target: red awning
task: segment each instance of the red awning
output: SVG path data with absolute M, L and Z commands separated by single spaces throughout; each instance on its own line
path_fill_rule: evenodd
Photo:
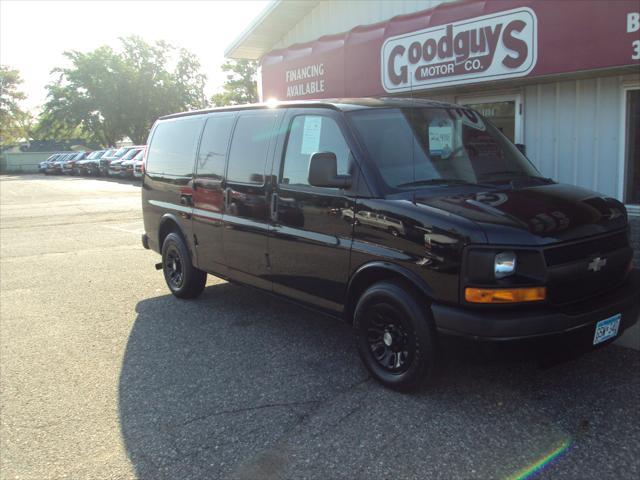
M 431 9 L 397 17 L 380 23 L 356 27 L 346 33 L 321 37 L 317 40 L 268 53 L 261 59 L 263 97 L 281 99 L 375 96 L 412 90 L 417 91 L 449 86 L 626 66 L 640 66 L 640 5 L 633 0 L 592 1 L 570 0 L 559 2 L 528 0 L 473 0 L 465 2 L 445 3 Z

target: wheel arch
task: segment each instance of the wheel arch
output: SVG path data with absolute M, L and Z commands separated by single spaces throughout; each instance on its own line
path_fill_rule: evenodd
M 378 261 L 374 261 L 360 266 L 353 274 L 348 282 L 345 307 L 344 311 L 347 322 L 350 323 L 353 321 L 353 314 L 358 300 L 363 292 L 373 284 L 383 280 L 396 279 L 401 279 L 406 281 L 414 287 L 416 291 L 430 300 L 433 298 L 433 289 L 417 274 L 402 266 L 390 262 Z
M 169 233 L 175 232 L 181 235 L 191 253 L 191 246 L 187 236 L 184 231 L 179 220 L 175 214 L 169 213 L 165 213 L 161 218 L 159 223 L 158 234 L 158 245 L 161 252 L 164 240 Z

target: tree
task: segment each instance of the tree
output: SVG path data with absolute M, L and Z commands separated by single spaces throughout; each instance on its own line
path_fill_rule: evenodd
M 223 91 L 213 96 L 211 100 L 214 105 L 219 106 L 253 103 L 258 102 L 257 83 L 256 78 L 257 74 L 258 62 L 249 60 L 229 60 L 220 67 L 224 72 L 228 72 L 227 79 L 223 86 Z
M 23 82 L 21 78 L 18 70 L 14 70 L 4 65 L 0 65 L 0 147 L 14 145 L 29 135 L 27 133 L 31 116 L 20 107 L 20 101 L 24 100 L 26 96 L 18 87 Z
M 73 51 L 63 53 L 71 62 L 71 67 L 54 69 L 57 79 L 47 86 L 48 96 L 37 129 L 41 137 L 44 132 L 58 140 L 80 135 L 106 146 L 112 146 L 126 135 L 136 144 L 144 144 L 152 124 L 159 116 L 180 111 L 203 108 L 207 105 L 204 89 L 206 77 L 199 72 L 200 65 L 196 57 L 186 50 L 176 48 L 162 41 L 149 44 L 139 37 L 133 36 L 121 39 L 122 48 L 118 53 L 106 45 L 88 53 Z

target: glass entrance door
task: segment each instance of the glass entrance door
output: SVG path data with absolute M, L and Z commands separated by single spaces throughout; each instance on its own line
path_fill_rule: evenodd
M 522 144 L 521 119 L 521 101 L 519 95 L 504 95 L 506 96 L 474 97 L 461 98 L 457 99 L 457 103 L 470 107 L 478 111 L 492 123 L 508 138 L 513 142 L 517 144 Z
M 626 135 L 624 181 L 624 203 L 632 205 L 640 205 L 640 89 L 630 89 L 626 91 L 626 110 L 625 129 Z

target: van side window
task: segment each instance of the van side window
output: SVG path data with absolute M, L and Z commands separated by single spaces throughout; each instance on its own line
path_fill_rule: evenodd
M 335 120 L 329 117 L 316 115 L 299 115 L 294 118 L 291 124 L 284 161 L 281 183 L 295 185 L 308 185 L 308 172 L 311 155 L 317 152 L 332 152 L 336 155 L 338 174 L 348 174 L 350 153 L 349 148 Z
M 197 137 L 201 124 L 201 118 L 186 118 L 182 119 L 163 121 L 158 124 L 154 132 L 149 149 L 147 161 L 147 171 L 151 174 L 156 174 L 185 177 L 192 175 Z
M 206 177 L 216 179 L 222 179 L 224 175 L 225 161 L 229 140 L 235 117 L 234 115 L 222 115 L 218 114 L 208 118 L 204 130 L 199 150 L 197 168 L 197 175 L 200 177 Z
M 264 172 L 270 141 L 276 134 L 274 126 L 277 116 L 276 112 L 261 113 L 241 114 L 236 126 L 230 150 L 227 177 L 228 181 L 253 184 L 264 184 Z

